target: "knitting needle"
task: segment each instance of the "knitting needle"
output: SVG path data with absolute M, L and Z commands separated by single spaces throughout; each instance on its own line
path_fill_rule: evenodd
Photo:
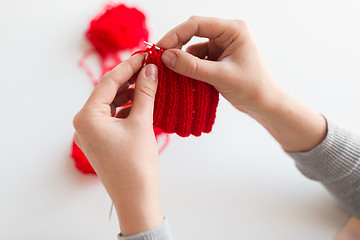
M 146 43 L 147 45 L 152 47 L 154 44 L 149 43 L 145 41 L 144 40 L 145 45 Z M 156 46 L 155 47 L 156 50 L 161 50 L 160 47 Z
M 145 59 L 144 58 L 143 68 L 146 64 L 146 61 L 148 57 L 148 54 L 150 53 L 146 52 Z
M 114 205 L 112 201 L 109 215 L 109 222 L 111 220 L 113 208 Z

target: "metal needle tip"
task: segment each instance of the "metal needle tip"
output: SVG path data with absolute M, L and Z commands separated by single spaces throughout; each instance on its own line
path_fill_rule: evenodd
M 109 221 L 110 221 L 112 216 L 113 206 L 114 206 L 112 202 L 111 205 L 109 216 Z
M 146 64 L 146 61 L 148 57 L 148 54 L 150 53 L 146 52 L 145 59 L 144 58 L 143 68 Z
M 149 43 L 145 41 L 144 40 L 145 45 L 146 43 L 147 45 L 152 47 L 154 44 Z M 157 50 L 162 50 L 157 46 L 155 46 L 156 51 Z

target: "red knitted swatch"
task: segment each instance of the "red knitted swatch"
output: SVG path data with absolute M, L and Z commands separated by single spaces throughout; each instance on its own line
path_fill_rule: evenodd
M 154 113 L 154 117 L 153 122 L 154 126 L 159 128 L 166 133 L 175 133 L 183 137 L 187 137 L 190 135 L 199 136 L 203 133 L 209 133 L 212 129 L 215 119 L 217 106 L 219 99 L 219 93 L 214 87 L 208 84 L 176 73 L 165 66 L 161 60 L 161 56 L 164 49 L 156 50 L 155 46 L 139 52 L 147 52 L 148 56 L 144 63 L 146 64 L 150 63 L 158 66 L 158 86 L 155 98 Z

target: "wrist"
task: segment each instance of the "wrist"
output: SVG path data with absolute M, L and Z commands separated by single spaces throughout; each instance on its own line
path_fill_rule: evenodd
M 266 102 L 260 104 L 258 109 L 249 115 L 257 121 L 268 130 L 268 131 L 277 141 L 285 151 L 292 152 L 304 152 L 310 150 L 315 147 L 326 137 L 327 131 L 327 125 L 324 117 L 298 101 L 281 88 L 279 88 L 273 93 L 277 93 L 273 97 Z
M 114 197 L 112 199 L 117 212 L 121 231 L 123 236 L 132 235 L 152 229 L 162 224 L 164 217 L 161 209 L 158 185 L 158 180 L 154 181 L 149 181 L 145 182 L 141 181 L 134 185 L 124 188 Z
M 267 129 L 274 128 L 274 124 L 284 118 L 285 113 L 290 110 L 287 109 L 292 109 L 295 107 L 291 107 L 292 103 L 290 103 L 290 97 L 284 90 L 279 87 L 275 91 L 271 91 L 271 97 L 263 97 L 256 105 L 256 107 L 252 108 L 248 113 L 250 117 L 254 119 Z
M 288 96 L 289 97 L 283 89 L 271 78 L 267 82 L 267 84 L 260 89 L 262 90 L 257 91 L 257 94 L 250 99 L 252 100 L 248 102 L 247 106 L 243 108 L 248 115 L 257 120 L 258 118 L 263 119 L 267 119 L 269 114 L 270 115 L 276 111 L 283 102 L 287 101 Z

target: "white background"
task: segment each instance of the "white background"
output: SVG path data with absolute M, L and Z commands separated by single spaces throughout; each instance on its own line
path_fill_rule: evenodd
M 0 239 L 114 239 L 119 230 L 115 215 L 109 223 L 110 200 L 97 177 L 81 175 L 73 166 L 70 154 L 73 131 L 72 118 L 84 103 L 93 87 L 89 78 L 77 63 L 89 46 L 85 41 L 83 35 L 91 18 L 101 9 L 105 2 L 100 0 L 25 0 L 9 1 L 1 0 L 0 7 L 0 170 Z M 296 169 L 293 162 L 260 125 L 242 113 L 238 112 L 225 101 L 221 99 L 212 133 L 198 138 L 180 138 L 173 135 L 170 145 L 161 156 L 161 197 L 163 209 L 171 224 L 174 235 L 179 239 L 306 239 L 331 240 L 347 220 L 348 215 L 319 184 L 306 179 Z M 156 42 L 166 32 L 192 15 L 216 16 L 226 18 L 241 18 L 248 22 L 267 64 L 278 83 L 298 99 L 337 122 L 355 129 L 360 129 L 359 93 L 360 81 L 360 35 L 359 31 L 360 15 L 360 2 L 356 0 L 333 1 L 329 0 L 310 0 L 296 1 L 274 0 L 168 1 L 155 0 L 151 1 L 125 1 L 131 5 L 138 7 L 147 14 L 152 43 Z

